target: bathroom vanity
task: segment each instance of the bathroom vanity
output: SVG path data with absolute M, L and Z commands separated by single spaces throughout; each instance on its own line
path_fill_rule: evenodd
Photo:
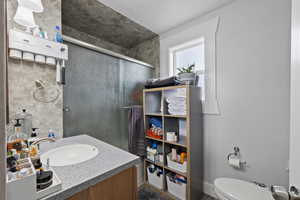
M 51 166 L 51 159 L 50 161 L 50 165 L 55 171 L 62 182 L 62 190 L 52 194 L 43 198 L 43 200 L 60 200 L 64 199 L 71 200 L 92 200 L 102 198 L 100 199 L 119 200 L 119 199 L 126 200 L 136 200 L 137 185 L 136 170 L 135 165 L 140 162 L 140 158 L 127 152 L 108 144 L 87 135 L 78 136 L 66 138 L 59 140 L 54 143 L 45 143 L 41 144 L 41 154 L 48 152 L 54 149 L 76 144 L 90 145 L 96 147 L 99 152 L 97 155 L 90 159 L 80 163 L 76 164 L 61 166 Z

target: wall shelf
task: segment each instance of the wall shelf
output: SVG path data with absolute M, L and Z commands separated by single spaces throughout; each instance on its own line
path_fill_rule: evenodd
M 174 199 L 179 199 L 168 191 L 167 176 L 169 172 L 186 177 L 187 181 L 186 190 L 186 200 L 201 198 L 202 192 L 198 184 L 202 182 L 202 173 L 201 169 L 203 168 L 202 155 L 202 120 L 201 99 L 200 88 L 187 85 L 179 85 L 181 86 L 176 86 L 148 89 L 143 90 L 143 105 L 145 110 L 144 121 L 145 133 L 149 127 L 149 118 L 154 117 L 160 118 L 162 122 L 163 138 L 161 139 L 157 139 L 152 137 L 146 136 L 147 141 L 155 141 L 162 145 L 164 159 L 164 163 L 159 163 L 146 159 L 144 161 L 144 177 L 146 185 L 148 185 L 153 188 L 156 188 L 148 183 L 147 172 L 147 166 L 152 164 L 162 169 L 163 171 L 163 189 L 159 191 L 163 194 Z M 171 148 L 177 148 L 187 153 L 187 169 L 186 173 L 174 169 L 168 166 L 167 160 L 167 156 L 170 152 Z M 173 115 L 168 112 L 168 106 L 166 99 L 173 93 L 180 90 L 181 95 L 183 94 L 186 100 L 186 115 Z M 166 141 L 166 132 L 174 132 L 179 133 L 179 141 L 177 142 Z M 181 123 L 185 124 L 183 129 Z
M 163 140 L 161 139 L 155 138 L 148 136 L 146 136 L 146 139 L 155 140 L 156 141 L 163 142 Z

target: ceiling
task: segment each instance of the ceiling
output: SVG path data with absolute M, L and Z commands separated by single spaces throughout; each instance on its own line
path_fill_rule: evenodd
M 219 7 L 227 4 L 234 0 L 169 0 L 98 0 L 108 6 L 147 28 L 156 33 L 161 34 L 167 31 L 172 28 L 192 19 L 205 14 Z
M 133 47 L 137 45 L 146 40 L 151 39 L 157 36 L 156 34 L 146 28 L 123 15 L 119 13 L 107 6 L 101 3 L 96 0 L 62 0 L 62 23 L 80 31 L 99 38 L 112 43 L 128 49 Z

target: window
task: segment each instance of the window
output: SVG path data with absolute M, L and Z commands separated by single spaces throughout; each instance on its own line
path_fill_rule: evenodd
M 174 48 L 171 56 L 173 57 L 173 66 L 169 66 L 173 68 L 173 75 L 179 74 L 178 73 L 178 68 L 186 67 L 192 64 L 195 64 L 195 69 L 194 69 L 199 79 L 198 84 L 198 86 L 202 88 L 202 94 L 201 98 L 203 102 L 205 99 L 205 63 L 204 40 L 203 38 L 198 41 L 196 41 L 192 43 L 183 45 L 183 46 L 178 48 L 178 49 Z
M 216 62 L 216 39 L 219 22 L 219 16 L 206 21 L 198 21 L 196 20 L 173 29 L 165 33 L 160 36 L 160 75 L 163 77 L 177 75 L 178 72 L 177 67 L 184 67 L 195 63 L 196 67 L 196 72 L 199 77 L 199 85 L 202 89 L 201 93 L 202 107 L 202 112 L 206 114 L 219 114 L 219 108 L 217 99 Z

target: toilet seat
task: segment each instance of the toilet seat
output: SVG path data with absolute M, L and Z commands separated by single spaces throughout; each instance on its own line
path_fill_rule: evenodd
M 258 186 L 253 183 L 248 182 L 236 179 L 224 178 L 217 178 L 214 183 L 215 187 L 215 191 L 217 195 L 222 200 L 274 200 L 271 193 L 268 189 L 269 188 L 263 188 Z

